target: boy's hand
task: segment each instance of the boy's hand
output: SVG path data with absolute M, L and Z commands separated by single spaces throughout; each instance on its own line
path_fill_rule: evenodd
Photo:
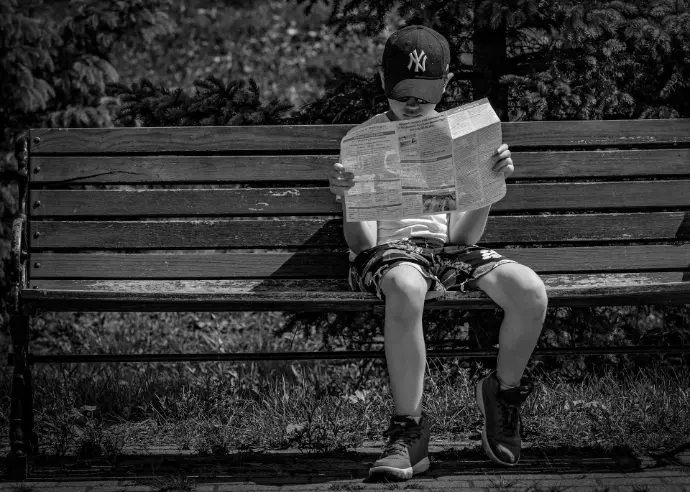
M 503 143 L 497 150 L 492 159 L 496 161 L 492 168 L 493 172 L 504 172 L 504 178 L 509 177 L 514 171 L 514 165 L 511 157 L 511 153 L 507 144 Z
M 334 165 L 329 178 L 329 188 L 331 192 L 338 196 L 344 197 L 347 190 L 354 186 L 354 174 L 344 171 L 344 166 L 340 163 L 336 162 Z

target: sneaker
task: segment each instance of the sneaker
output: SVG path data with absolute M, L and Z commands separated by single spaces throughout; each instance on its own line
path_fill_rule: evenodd
M 383 434 L 388 437 L 388 441 L 381 456 L 371 467 L 369 473 L 369 478 L 386 478 L 390 480 L 408 480 L 414 475 L 424 472 L 429 468 L 428 447 L 430 436 L 429 426 L 426 416 L 422 415 L 419 419 L 408 416 L 392 416 L 390 426 Z
M 493 463 L 505 466 L 514 466 L 519 462 L 521 447 L 521 433 L 523 428 L 519 408 L 522 404 L 533 391 L 533 383 L 528 381 L 520 386 L 506 390 L 500 390 L 500 383 L 497 378 L 496 371 L 493 372 L 478 382 L 476 386 L 476 399 L 478 407 L 484 418 L 484 424 L 482 432 L 482 443 L 485 451 Z

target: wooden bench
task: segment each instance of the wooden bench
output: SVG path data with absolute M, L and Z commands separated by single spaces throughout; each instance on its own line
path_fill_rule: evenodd
M 38 449 L 34 431 L 30 366 L 35 363 L 168 360 L 246 360 L 267 354 L 31 355 L 28 345 L 30 317 L 40 311 L 324 311 L 381 309 L 382 303 L 369 294 L 351 292 L 346 281 L 347 255 L 341 229 L 341 208 L 327 188 L 327 174 L 338 157 L 340 140 L 353 125 L 74 129 L 35 129 L 17 144 L 18 172 L 3 177 L 18 179 L 22 214 L 13 224 L 12 271 L 14 312 L 11 318 L 13 377 L 9 461 L 13 476 L 26 476 L 28 457 Z M 516 169 L 508 181 L 506 198 L 493 205 L 482 243 L 534 269 L 547 284 L 550 306 L 576 306 L 690 303 L 690 120 L 634 120 L 622 121 L 503 123 L 504 141 L 511 146 Z M 452 292 L 427 307 L 432 309 L 497 307 L 485 294 Z M 383 357 L 382 352 L 268 354 L 273 358 L 297 359 L 314 358 Z M 496 351 L 429 351 L 429 355 L 494 356 Z M 559 349 L 536 350 L 535 354 L 557 354 Z M 659 349 L 639 346 L 638 351 Z

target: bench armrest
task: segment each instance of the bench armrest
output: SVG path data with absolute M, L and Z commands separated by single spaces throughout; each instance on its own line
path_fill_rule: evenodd
M 28 256 L 26 249 L 22 250 L 22 246 L 26 248 L 25 240 L 26 226 L 26 218 L 23 214 L 13 220 L 12 229 L 9 276 L 11 284 L 11 309 L 13 314 L 19 314 L 19 292 L 26 287 L 26 260 Z

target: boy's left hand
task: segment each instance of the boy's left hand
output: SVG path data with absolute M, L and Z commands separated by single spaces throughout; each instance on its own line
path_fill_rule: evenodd
M 491 158 L 496 162 L 491 169 L 495 172 L 504 172 L 504 178 L 508 178 L 512 174 L 514 170 L 514 165 L 511 157 L 511 153 L 507 144 L 503 143 L 497 150 L 495 154 Z

